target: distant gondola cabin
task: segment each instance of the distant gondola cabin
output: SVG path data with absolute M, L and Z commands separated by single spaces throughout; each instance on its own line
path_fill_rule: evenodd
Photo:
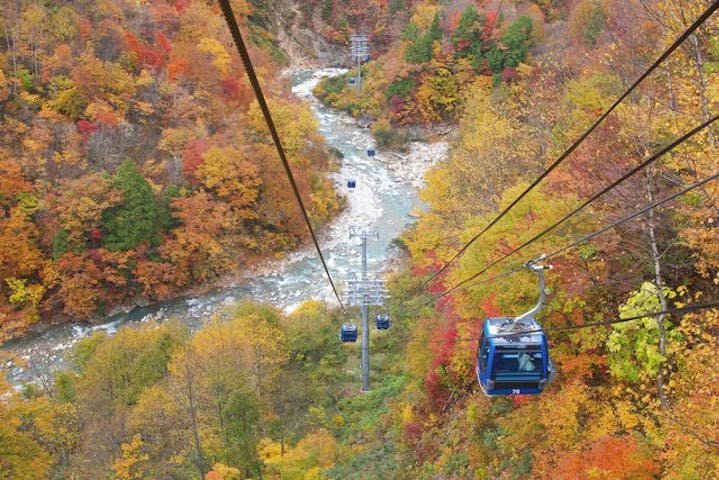
M 376 328 L 379 330 L 384 330 L 389 329 L 390 325 L 390 319 L 389 315 L 385 314 L 378 314 L 376 317 Z
M 346 323 L 342 325 L 340 333 L 340 340 L 345 343 L 350 342 L 356 342 L 358 335 L 357 326 L 351 323 Z
M 356 186 L 356 180 L 352 179 L 348 180 L 347 181 L 347 187 L 351 189 L 354 189 Z
M 376 149 L 373 147 L 368 147 L 367 151 L 367 155 L 370 157 L 374 157 L 376 154 Z
M 521 330 L 514 329 L 508 332 L 505 328 L 512 319 L 504 318 L 487 318 L 484 323 L 482 335 L 478 344 L 476 373 L 481 388 L 487 396 L 521 394 L 539 394 L 554 377 L 554 367 L 549 357 L 549 352 L 545 334 L 540 324 L 531 318 L 522 320 Z

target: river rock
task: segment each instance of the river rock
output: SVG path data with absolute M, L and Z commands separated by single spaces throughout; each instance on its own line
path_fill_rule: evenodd
M 368 116 L 362 116 L 357 119 L 356 123 L 359 127 L 364 128 L 368 128 L 371 126 L 374 121 L 374 119 Z
M 333 65 L 338 66 L 347 63 L 348 56 L 343 52 L 323 39 L 318 32 L 309 29 L 292 26 L 289 32 L 284 28 L 278 30 L 278 39 L 280 43 L 292 59 L 293 65 L 297 68 L 313 67 L 319 65 Z
M 149 300 L 140 296 L 136 296 L 131 299 L 109 310 L 104 316 L 94 319 L 93 319 L 92 323 L 101 323 L 104 319 L 120 314 L 125 314 L 129 313 L 136 308 L 141 307 L 145 307 L 151 305 Z
M 386 210 L 380 200 L 390 197 L 396 202 L 395 196 L 415 196 L 416 192 L 406 189 L 407 185 L 421 186 L 424 171 L 445 155 L 448 149 L 444 142 L 434 144 L 412 143 L 405 154 L 395 156 L 383 151 L 382 159 L 366 157 L 366 148 L 373 143 L 368 131 L 355 128 L 356 120 L 346 115 L 323 111 L 318 116 L 332 134 L 330 144 L 343 151 L 352 151 L 352 161 L 343 162 L 341 170 L 334 177 L 339 186 L 350 174 L 356 177 L 358 167 L 372 166 L 367 176 L 373 183 L 366 182 L 366 192 L 356 192 L 346 212 L 342 213 L 323 235 L 322 245 L 327 247 L 331 253 L 333 275 L 337 274 L 337 280 L 346 278 L 359 268 L 359 246 L 348 238 L 349 227 L 380 223 L 385 225 L 410 224 L 405 217 L 389 218 L 376 216 Z M 252 296 L 285 308 L 292 308 L 303 299 L 319 296 L 316 287 L 321 285 L 329 303 L 333 301 L 325 283 L 323 268 L 315 261 L 299 275 L 290 269 L 294 263 L 315 255 L 311 246 L 306 245 L 278 262 L 265 267 L 275 281 L 258 285 L 259 292 L 252 291 Z M 58 328 L 51 338 L 39 337 L 33 345 L 13 352 L 31 365 L 41 365 L 50 371 L 63 367 L 61 362 L 62 354 L 80 339 L 98 329 L 106 329 L 110 335 L 127 319 L 93 328 L 84 323 Z M 210 314 L 221 309 L 221 297 L 195 296 L 195 298 L 177 299 L 169 310 L 194 328 L 210 320 Z M 35 372 L 22 369 L 12 369 L 11 382 L 15 385 L 32 380 Z M 298 90 L 304 98 L 309 97 L 312 83 L 321 76 L 315 75 Z M 160 306 L 160 311 L 146 318 L 150 320 L 166 316 L 167 309 Z M 369 259 L 375 267 L 383 261 L 384 253 L 377 258 L 373 252 Z M 56 358 L 51 362 L 44 362 L 48 351 Z M 232 295 L 241 298 L 248 295 L 245 290 Z M 130 310 L 139 303 L 129 302 L 124 306 Z M 247 278 L 254 279 L 265 275 L 249 274 Z M 372 119 L 363 120 L 365 128 L 371 124 Z M 373 249 L 385 251 L 373 241 Z M 308 32 L 304 32 L 307 37 L 313 36 Z M 399 183 L 391 182 L 401 178 Z M 380 241 L 390 240 L 384 237 Z M 414 208 L 411 213 L 418 213 Z

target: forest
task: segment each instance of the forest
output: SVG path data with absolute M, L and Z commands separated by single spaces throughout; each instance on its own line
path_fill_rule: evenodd
M 305 242 L 300 210 L 280 207 L 292 198 L 282 180 L 282 168 L 275 160 L 271 139 L 251 90 L 221 17 L 204 2 L 29 2 L 3 1 L 2 29 L 4 33 L 0 78 L 2 203 L 0 313 L 0 341 L 20 336 L 38 322 L 99 318 L 118 306 L 167 298 L 192 287 L 237 274 L 268 256 L 280 255 Z M 332 168 L 332 160 L 310 112 L 289 94 L 289 85 L 276 74 L 282 66 L 273 60 L 274 49 L 254 47 L 253 56 L 265 67 L 261 74 L 268 90 L 277 93 L 270 99 L 289 159 L 298 172 L 298 186 L 307 197 L 312 218 L 322 224 L 341 208 L 341 201 L 322 172 Z M 272 38 L 252 16 L 252 4 L 235 1 L 235 9 L 251 31 L 272 47 Z
M 340 52 L 356 30 L 366 32 L 373 48 L 362 67 L 362 90 L 349 83 L 356 69 L 320 82 L 313 93 L 327 105 L 357 117 L 369 117 L 377 148 L 402 153 L 410 141 L 449 141 L 449 155 L 427 173 L 420 196 L 426 208 L 396 242 L 405 252 L 400 266 L 388 275 L 390 330 L 370 334 L 372 390 L 360 393 L 359 345 L 342 345 L 336 336 L 346 316 L 335 304 L 309 299 L 291 312 L 251 301 L 237 302 L 192 331 L 183 320 L 127 326 L 112 336 L 99 331 L 75 344 L 66 369 L 33 384 L 0 383 L 0 479 L 502 479 L 719 479 L 719 307 L 676 311 L 719 301 L 719 126 L 719 13 L 710 13 L 622 102 L 614 103 L 716 0 L 318 0 L 232 1 L 304 198 L 318 227 L 331 221 L 344 206 L 327 175 L 339 161 L 328 149 L 309 108 L 290 93 L 288 80 L 278 73 L 290 63 L 276 29 L 309 28 Z M 118 305 L 169 298 L 286 254 L 309 239 L 218 5 L 195 0 L 60 2 L 3 0 L 0 57 L 0 156 L 1 248 L 0 339 L 11 339 L 54 322 L 99 318 Z M 484 396 L 476 381 L 477 342 L 484 318 L 522 314 L 537 301 L 536 277 L 521 267 L 547 253 L 549 299 L 536 319 L 545 327 L 558 377 L 539 395 Z

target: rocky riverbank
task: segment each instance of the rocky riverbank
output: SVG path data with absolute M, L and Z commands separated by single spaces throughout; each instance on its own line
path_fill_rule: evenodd
M 329 146 L 344 154 L 339 170 L 330 175 L 337 189 L 347 197 L 347 208 L 320 232 L 320 244 L 334 280 L 340 284 L 360 267 L 359 248 L 348 236 L 350 227 L 370 226 L 379 232 L 379 241 L 372 241 L 369 246 L 369 261 L 372 269 L 385 272 L 395 267 L 400 253 L 393 241 L 413 222 L 412 210 L 421 208 L 417 192 L 423 185 L 425 171 L 445 156 L 449 147 L 446 142 L 433 143 L 411 142 L 405 155 L 379 150 L 375 157 L 367 157 L 366 150 L 373 140 L 368 130 L 359 128 L 351 117 L 323 106 L 310 94 L 319 77 L 335 74 L 338 69 L 324 69 L 296 76 L 295 94 L 308 100 Z M 241 277 L 224 279 L 222 284 L 198 289 L 198 294 L 135 308 L 129 312 L 106 318 L 98 325 L 83 323 L 59 325 L 32 337 L 23 338 L 2 347 L 3 353 L 15 357 L 3 363 L 11 383 L 18 385 L 30 381 L 41 382 L 50 379 L 54 371 L 67 366 L 67 356 L 77 341 L 97 331 L 105 331 L 110 335 L 127 323 L 160 322 L 175 317 L 192 328 L 196 328 L 216 313 L 245 298 L 261 301 L 289 311 L 304 301 L 315 298 L 333 305 L 335 300 L 313 247 L 307 246 L 291 253 L 284 258 L 261 263 L 245 270 Z M 350 191 L 347 187 L 347 178 L 357 179 L 357 188 Z

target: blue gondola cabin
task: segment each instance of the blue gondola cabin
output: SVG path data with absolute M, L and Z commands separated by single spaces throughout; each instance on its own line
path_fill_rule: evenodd
M 512 318 L 489 318 L 485 320 L 478 348 L 476 373 L 481 388 L 486 395 L 539 394 L 554 377 L 554 367 L 550 359 L 546 337 L 540 324 L 531 318 L 523 319 L 520 329 L 507 330 L 507 325 L 511 324 Z
M 358 337 L 358 333 L 356 325 L 349 323 L 347 323 L 342 325 L 340 333 L 340 340 L 345 343 L 350 342 L 356 342 Z
M 376 328 L 379 330 L 385 330 L 389 329 L 390 325 L 390 319 L 389 315 L 385 314 L 378 314 L 376 317 Z
M 347 180 L 347 187 L 351 189 L 354 189 L 356 186 L 356 181 L 353 179 L 349 179 L 351 180 Z
M 369 147 L 367 150 L 367 155 L 370 157 L 374 157 L 376 154 L 376 149 L 373 147 Z

